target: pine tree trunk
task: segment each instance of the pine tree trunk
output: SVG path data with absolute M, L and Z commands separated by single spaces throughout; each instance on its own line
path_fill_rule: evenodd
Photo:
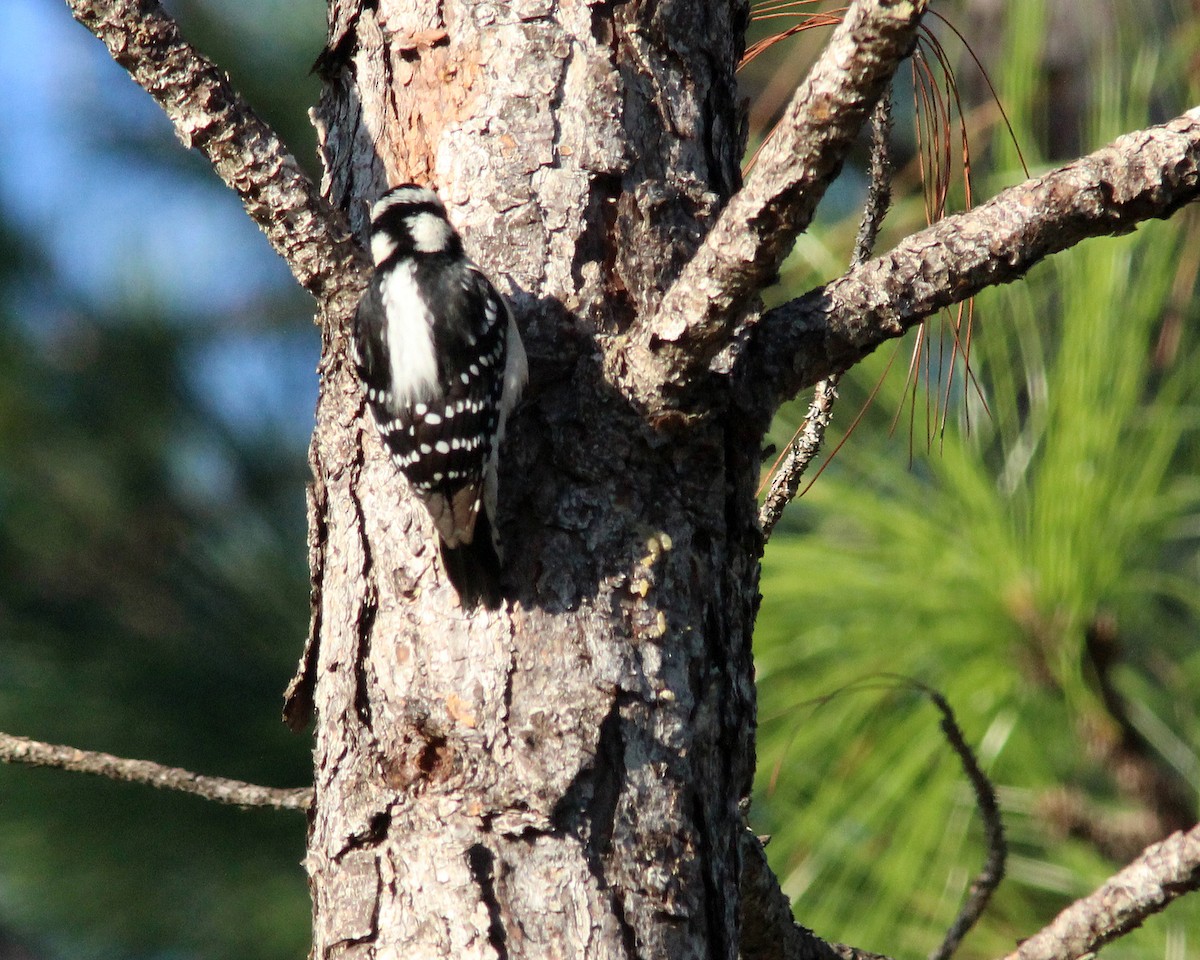
M 314 902 L 315 957 L 735 957 L 738 948 L 739 808 L 753 773 L 754 698 L 750 646 L 761 544 L 752 499 L 764 416 L 731 409 L 723 377 L 704 387 L 705 406 L 673 417 L 649 417 L 624 383 L 637 355 L 627 334 L 657 301 L 737 183 L 742 140 L 734 76 L 747 5 L 713 0 L 620 4 L 543 0 L 496 4 L 462 0 L 331 0 L 326 93 L 317 112 L 329 195 L 362 231 L 368 202 L 390 184 L 414 180 L 437 187 L 472 253 L 513 301 L 530 355 L 531 382 L 502 452 L 501 520 L 512 603 L 499 612 L 464 613 L 443 575 L 430 522 L 382 451 L 346 355 L 346 329 L 327 330 L 312 464 L 311 547 L 314 570 L 314 670 L 316 798 L 307 863 Z

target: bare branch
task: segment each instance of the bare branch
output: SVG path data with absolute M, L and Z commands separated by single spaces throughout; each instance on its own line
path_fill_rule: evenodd
M 765 539 L 769 539 L 786 506 L 795 498 L 802 479 L 812 461 L 820 451 L 827 428 L 832 418 L 832 408 L 838 396 L 837 390 L 840 374 L 835 373 L 817 383 L 800 431 L 789 445 L 773 477 L 765 499 L 759 510 L 759 522 Z
M 113 57 L 165 110 L 183 144 L 203 152 L 223 181 L 240 196 L 249 216 L 262 228 L 275 250 L 282 256 L 301 285 L 328 308 L 350 312 L 357 301 L 365 275 L 366 259 L 352 239 L 345 217 L 321 197 L 317 188 L 272 129 L 251 110 L 222 72 L 183 39 L 174 20 L 167 15 L 156 0 L 66 0 L 74 17 L 103 42 Z
M 764 314 L 743 358 L 743 383 L 746 391 L 771 391 L 773 395 L 762 399 L 776 406 L 832 372 L 846 370 L 885 341 L 897 337 L 938 309 L 970 298 L 988 286 L 1015 281 L 1039 261 L 1090 237 L 1128 233 L 1144 220 L 1167 217 L 1200 194 L 1200 108 L 1195 108 L 1166 124 L 1127 134 L 1095 153 L 1003 192 L 972 211 L 952 216 L 904 240 L 890 252 L 853 269 L 839 279 Z
M 82 750 L 67 746 L 50 744 L 0 732 L 0 762 L 24 764 L 91 774 L 119 781 L 132 782 L 187 793 L 217 802 L 245 807 L 262 807 L 305 811 L 311 806 L 312 788 L 271 788 L 230 779 L 206 776 L 148 761 L 117 757 L 106 753 Z
M 784 509 L 796 495 L 800 482 L 812 461 L 820 451 L 838 394 L 837 388 L 841 375 L 836 373 L 818 382 L 801 431 L 789 446 L 773 478 L 767 495 L 759 512 L 759 521 L 765 540 L 769 538 Z M 870 255 L 891 202 L 891 179 L 893 167 L 890 146 L 892 116 L 890 91 L 880 97 L 872 116 L 872 141 L 868 195 L 850 266 L 862 264 Z
M 1200 825 L 1187 832 L 1178 832 L 1145 850 L 1142 855 L 1089 896 L 1076 902 L 1059 914 L 1049 926 L 1022 942 L 1018 949 L 1004 960 L 1072 960 L 1089 954 L 1134 929 L 1150 916 L 1162 910 L 1176 898 L 1200 887 Z
M 731 339 L 748 304 L 772 280 L 797 237 L 808 226 L 820 198 L 839 171 L 846 152 L 901 61 L 912 49 L 925 0 L 855 0 L 790 104 L 769 142 L 764 146 L 745 186 L 732 198 L 697 253 L 676 280 L 644 334 L 642 345 L 657 361 L 633 369 L 658 372 L 652 377 L 678 389 L 686 385 Z M 658 382 L 641 384 L 640 396 L 648 396 L 663 386 Z
M 979 765 L 974 753 L 968 744 L 949 704 L 937 690 L 923 684 L 917 684 L 931 700 L 942 715 L 941 726 L 947 741 L 955 752 L 972 786 L 983 823 L 987 844 L 987 854 L 984 865 L 972 884 L 967 898 L 938 948 L 930 953 L 929 960 L 947 960 L 956 950 L 965 936 L 979 919 L 1005 874 L 1007 847 L 997 798 L 992 784 Z
M 1070 905 L 1049 926 L 1027 939 L 1003 960 L 1078 960 L 1126 934 L 1179 897 L 1200 887 L 1200 825 L 1147 848 L 1142 855 L 1092 894 Z M 743 954 L 748 960 L 829 960 L 834 956 L 849 960 L 879 960 L 876 955 L 840 944 L 828 944 L 792 920 L 790 906 L 768 865 L 762 843 L 749 831 L 745 831 L 741 845 L 743 872 L 741 883 Z M 934 690 L 922 684 L 914 684 L 929 696 L 942 714 L 942 726 L 976 791 L 989 840 L 989 858 L 948 938 L 932 956 L 946 956 L 977 917 L 1003 873 L 1004 840 L 994 791 L 978 766 L 944 698 Z
M 891 206 L 894 165 L 891 147 L 891 138 L 893 127 L 891 92 L 890 86 L 881 96 L 874 109 L 871 120 L 871 149 L 868 173 L 869 177 L 867 198 L 850 264 L 851 268 L 867 261 L 873 251 L 884 220 Z
M 810 930 L 796 923 L 792 915 L 790 905 L 767 861 L 763 844 L 749 829 L 741 835 L 742 873 L 740 892 L 742 914 L 740 952 L 741 960 L 889 960 L 885 957 L 842 944 L 831 944 L 822 940 Z

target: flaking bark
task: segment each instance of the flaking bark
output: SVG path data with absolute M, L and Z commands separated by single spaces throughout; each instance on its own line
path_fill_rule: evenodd
M 820 367 L 824 342 L 776 312 L 728 353 L 728 363 L 767 374 L 750 383 L 708 362 L 737 339 L 747 299 L 766 276 L 695 267 L 695 252 L 736 185 L 740 140 L 732 73 L 745 9 L 711 5 L 517 3 L 501 18 L 491 6 L 382 3 L 376 8 L 332 4 L 333 43 L 322 64 L 330 83 L 318 114 L 328 193 L 361 229 L 366 204 L 389 184 L 413 179 L 439 188 L 472 253 L 509 293 L 519 313 L 532 363 L 528 399 L 513 421 L 504 461 L 500 526 L 507 543 L 512 610 L 465 617 L 437 564 L 429 519 L 414 504 L 364 419 L 359 389 L 345 362 L 345 320 L 327 329 L 322 391 L 313 450 L 317 741 L 317 786 L 308 865 L 314 893 L 316 956 L 735 957 L 740 945 L 741 813 L 753 766 L 753 691 L 749 651 L 761 543 L 752 496 L 761 437 L 772 413 L 807 364 Z M 675 330 L 656 312 L 666 290 L 687 303 L 689 270 L 727 286 L 722 305 Z M 844 89 L 864 117 L 905 48 L 899 32 L 877 45 L 867 81 Z M 672 409 L 671 380 L 702 399 L 703 417 Z M 790 194 L 787 230 L 799 230 L 810 202 Z M 819 160 L 815 191 L 840 162 L 836 148 Z M 779 242 L 752 223 L 746 226 L 750 245 Z M 863 338 L 894 330 L 870 315 Z M 855 117 L 836 128 L 844 152 Z M 855 12 L 902 7 L 863 1 Z M 773 337 L 793 349 L 772 355 Z

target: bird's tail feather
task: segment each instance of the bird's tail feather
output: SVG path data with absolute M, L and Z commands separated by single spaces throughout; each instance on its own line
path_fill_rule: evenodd
M 469 609 L 482 605 L 488 609 L 497 609 L 502 601 L 500 560 L 494 545 L 489 521 L 485 511 L 480 511 L 476 523 L 472 542 L 451 548 L 442 540 L 441 547 L 443 561 L 448 578 L 458 593 L 463 607 Z

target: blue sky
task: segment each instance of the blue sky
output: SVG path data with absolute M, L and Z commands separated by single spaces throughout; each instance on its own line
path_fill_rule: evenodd
M 286 268 L 242 210 L 237 198 L 210 173 L 191 175 L 186 166 L 203 166 L 204 161 L 175 142 L 164 114 L 110 58 L 104 47 L 70 16 L 66 4 L 34 0 L 3 0 L 0 8 L 0 160 L 0 200 L 11 223 L 50 263 L 73 301 L 119 317 L 122 307 L 157 308 L 172 321 L 193 325 L 200 336 L 186 375 L 216 413 L 238 429 L 282 431 L 302 442 L 311 428 L 318 343 L 307 298 L 298 293 Z M 49 334 L 60 312 L 48 307 L 38 290 L 16 291 L 17 315 L 34 336 Z M 295 322 L 265 321 L 269 309 L 277 317 L 280 297 L 295 310 Z

